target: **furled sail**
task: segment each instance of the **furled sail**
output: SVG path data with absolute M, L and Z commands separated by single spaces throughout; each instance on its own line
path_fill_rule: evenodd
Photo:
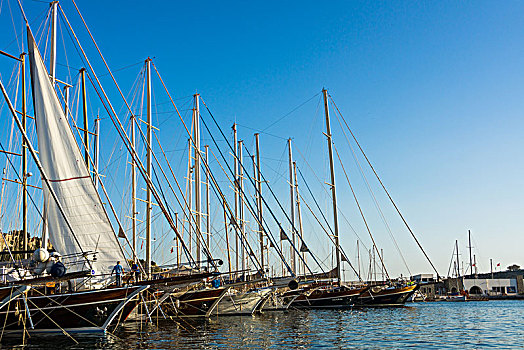
M 50 195 L 50 191 L 44 182 L 44 196 L 47 200 L 47 223 L 50 241 L 55 249 L 63 256 L 77 257 L 68 259 L 69 271 L 86 270 L 85 259 L 78 255 L 81 251 L 88 253 L 91 258 L 96 251 L 96 260 L 92 265 L 97 274 L 108 274 L 117 261 L 126 262 L 123 253 L 85 163 L 52 84 L 33 36 L 28 26 L 28 45 L 31 73 L 32 91 L 38 141 L 38 151 L 43 168 L 72 228 L 72 232 L 59 208 Z

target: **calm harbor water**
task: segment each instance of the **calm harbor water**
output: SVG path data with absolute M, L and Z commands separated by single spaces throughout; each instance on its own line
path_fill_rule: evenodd
M 37 349 L 132 349 L 243 349 L 329 348 L 390 349 L 416 347 L 424 349 L 443 349 L 447 348 L 476 349 L 492 348 L 499 349 L 524 349 L 524 301 L 491 301 L 486 302 L 450 303 L 414 303 L 401 308 L 368 309 L 362 310 L 317 310 L 270 313 L 255 317 L 226 317 L 199 322 L 182 322 L 178 325 L 169 320 L 163 320 L 156 326 L 142 326 L 138 324 L 128 324 L 116 333 L 117 338 L 110 335 L 96 336 L 74 335 L 79 345 L 64 336 L 33 337 L 27 341 L 26 347 Z M 2 341 L 4 346 L 21 346 L 19 341 L 12 339 Z

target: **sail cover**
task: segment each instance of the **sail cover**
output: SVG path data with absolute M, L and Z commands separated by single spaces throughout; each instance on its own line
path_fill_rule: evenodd
M 96 251 L 96 261 L 91 264 L 97 275 L 110 273 L 117 261 L 126 262 L 123 253 L 85 163 L 52 84 L 39 51 L 32 34 L 28 26 L 28 45 L 31 75 L 33 100 L 38 142 L 39 157 L 50 184 L 58 199 L 72 228 L 72 233 L 58 206 L 50 194 L 49 188 L 43 183 L 44 197 L 47 201 L 47 221 L 49 238 L 53 246 L 64 258 L 70 272 L 88 268 L 83 258 L 77 254 L 85 251 L 91 259 Z

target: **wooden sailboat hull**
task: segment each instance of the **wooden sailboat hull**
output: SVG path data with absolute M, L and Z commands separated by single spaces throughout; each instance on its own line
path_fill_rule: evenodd
M 224 297 L 218 304 L 215 311 L 211 314 L 215 316 L 250 315 L 252 315 L 259 311 L 272 291 L 271 289 L 262 289 L 236 294 L 227 293 Z
M 96 333 L 114 329 L 123 322 L 139 302 L 139 294 L 149 286 L 136 287 L 114 288 L 58 294 L 46 295 L 39 293 L 34 293 L 26 298 L 21 296 L 12 301 L 9 306 L 0 310 L 0 321 L 5 322 L 4 333 L 21 333 L 25 329 L 33 333 L 49 333 L 78 332 Z
M 354 304 L 356 300 L 361 294 L 367 290 L 367 288 L 352 289 L 342 288 L 321 288 L 310 291 L 306 291 L 294 299 L 289 307 L 302 309 L 323 308 L 335 309 L 340 308 L 351 308 Z
M 409 286 L 389 289 L 383 289 L 374 293 L 372 287 L 364 293 L 358 298 L 356 306 L 367 307 L 379 307 L 400 306 L 404 305 L 408 298 L 418 289 L 418 285 Z
M 220 287 L 222 288 L 204 289 L 184 292 L 172 293 L 169 296 L 162 304 L 162 309 L 166 315 L 176 317 L 209 317 L 214 311 L 218 304 L 225 296 L 230 287 Z

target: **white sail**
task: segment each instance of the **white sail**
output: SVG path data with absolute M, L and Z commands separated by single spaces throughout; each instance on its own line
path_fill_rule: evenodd
M 47 223 L 49 238 L 54 248 L 63 256 L 77 254 L 81 252 L 97 252 L 95 261 L 92 265 L 97 274 L 108 274 L 117 261 L 126 262 L 123 253 L 85 163 L 52 84 L 33 36 L 28 27 L 28 44 L 34 108 L 38 141 L 38 148 L 40 160 L 52 188 L 56 194 L 73 231 L 71 232 L 63 215 L 49 194 L 49 190 L 44 182 L 44 198 L 48 199 L 47 204 Z M 75 265 L 69 264 L 68 272 L 77 271 L 88 268 L 83 257 L 77 256 Z

